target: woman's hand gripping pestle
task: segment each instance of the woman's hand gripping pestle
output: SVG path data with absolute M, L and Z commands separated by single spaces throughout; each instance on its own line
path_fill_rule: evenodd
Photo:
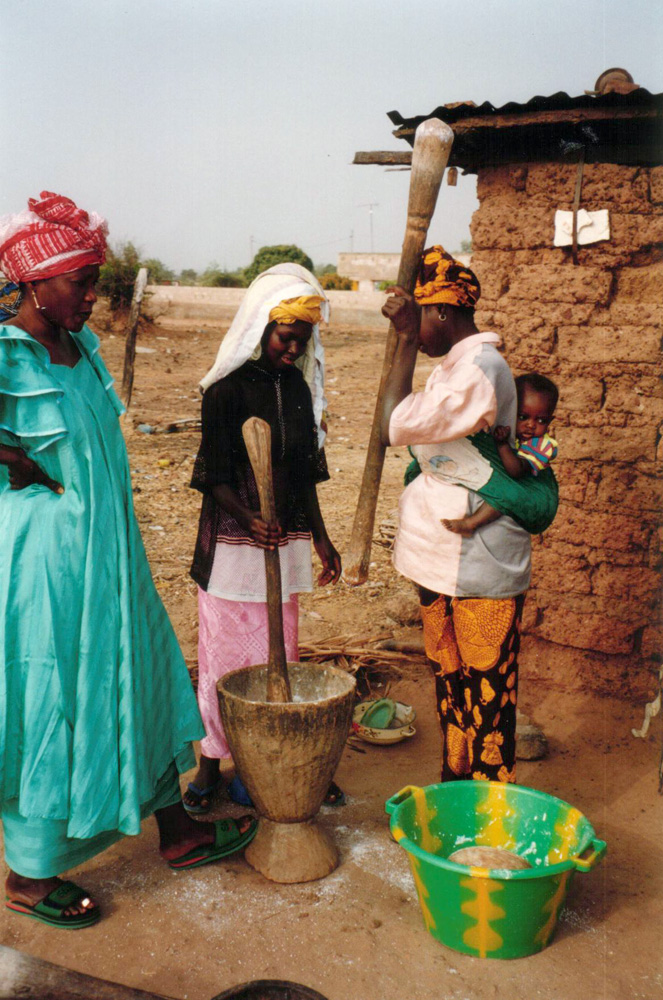
M 291 702 L 292 698 L 287 669 L 283 629 L 281 575 L 278 548 L 265 548 L 269 637 L 269 650 L 267 684 L 267 702 Z M 272 526 L 276 521 L 276 514 L 273 487 L 271 457 L 271 430 L 266 422 L 256 417 L 251 417 L 243 424 L 242 433 L 255 478 L 259 496 L 262 519 Z

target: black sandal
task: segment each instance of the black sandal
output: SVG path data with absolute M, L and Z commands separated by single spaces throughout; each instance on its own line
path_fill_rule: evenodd
M 346 804 L 346 795 L 338 785 L 333 780 L 329 786 L 322 804 L 335 808 Z

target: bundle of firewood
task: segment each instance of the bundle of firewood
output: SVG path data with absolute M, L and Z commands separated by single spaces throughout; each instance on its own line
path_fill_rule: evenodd
M 380 522 L 377 532 L 372 540 L 390 550 L 393 548 L 396 533 L 398 526 L 398 510 L 396 509 L 389 513 L 387 517 Z
M 391 632 L 374 635 L 355 634 L 347 635 L 338 635 L 314 641 L 301 641 L 299 648 L 300 659 L 321 663 L 329 663 L 356 676 L 358 692 L 362 697 L 370 697 L 376 694 L 384 696 L 390 680 L 399 678 L 406 673 L 404 661 L 417 656 L 418 651 L 393 648 L 396 644 Z

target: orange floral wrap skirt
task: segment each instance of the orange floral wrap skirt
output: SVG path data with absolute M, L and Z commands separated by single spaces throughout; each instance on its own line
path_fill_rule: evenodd
M 449 597 L 422 590 L 421 607 L 426 653 L 432 665 L 435 677 L 437 710 L 442 733 L 442 781 L 465 779 L 515 781 L 515 740 L 520 628 L 525 595 L 503 599 Z

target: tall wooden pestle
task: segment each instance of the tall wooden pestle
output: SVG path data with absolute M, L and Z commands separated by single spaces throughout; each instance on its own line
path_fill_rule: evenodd
M 267 590 L 269 645 L 267 684 L 267 702 L 292 702 L 292 697 L 287 668 L 283 628 L 281 575 L 278 549 L 264 549 Z M 271 454 L 271 429 L 265 421 L 256 417 L 251 417 L 242 425 L 242 433 L 255 478 L 260 501 L 260 510 L 263 520 L 270 524 L 276 523 L 276 512 L 273 487 Z

